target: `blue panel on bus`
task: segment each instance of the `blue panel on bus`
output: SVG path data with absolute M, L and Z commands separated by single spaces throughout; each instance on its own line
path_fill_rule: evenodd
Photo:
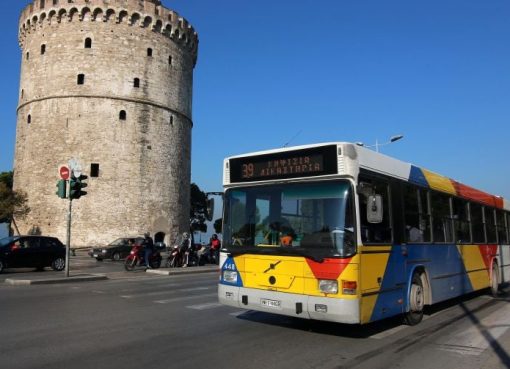
M 221 270 L 220 283 L 226 285 L 241 287 L 243 286 L 241 275 L 235 263 L 235 261 L 233 257 L 228 257 L 222 266 Z M 227 281 L 224 278 L 224 271 L 231 271 L 237 273 L 237 279 L 235 282 Z
M 456 245 L 440 244 L 420 244 L 416 245 L 393 246 L 381 286 L 381 290 L 371 316 L 371 322 L 407 311 L 407 299 L 410 281 L 414 270 L 418 267 L 424 267 L 427 272 L 432 291 L 432 304 L 449 299 L 474 291 L 473 287 L 466 272 L 462 258 Z M 407 251 L 407 256 L 402 251 L 404 247 Z
M 420 186 L 429 187 L 428 181 L 427 180 L 421 169 L 413 165 L 412 164 L 409 180 L 411 182 L 420 185 Z

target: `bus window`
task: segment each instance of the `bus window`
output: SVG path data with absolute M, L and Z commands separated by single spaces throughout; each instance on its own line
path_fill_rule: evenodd
M 323 183 L 282 184 L 266 186 L 259 186 L 227 190 L 225 194 L 224 246 L 231 250 L 249 249 L 253 252 L 266 252 L 271 249 L 280 249 L 282 254 L 292 254 L 297 252 L 319 258 L 329 256 L 345 257 L 353 255 L 356 251 L 354 212 L 351 184 L 346 181 Z
M 485 218 L 487 237 L 487 243 L 492 244 L 498 243 L 497 242 L 497 234 L 496 229 L 495 218 L 494 209 L 487 207 L 485 207 Z
M 455 234 L 455 238 L 457 243 L 466 244 L 471 243 L 470 225 L 469 218 L 468 203 L 464 200 L 458 198 L 454 198 L 452 202 L 452 206 L 454 225 Z
M 377 179 L 360 179 L 360 185 L 358 189 L 359 195 L 360 221 L 362 242 L 365 244 L 388 244 L 392 243 L 392 232 L 390 215 L 389 196 L 389 188 L 387 183 Z M 382 221 L 377 223 L 372 223 L 369 215 L 367 209 L 370 200 L 375 198 L 376 194 L 381 197 L 383 213 Z
M 498 236 L 498 243 L 501 244 L 508 244 L 508 240 L 507 235 L 505 223 L 505 214 L 502 210 L 497 210 L 496 213 L 496 225 Z
M 411 243 L 430 242 L 430 218 L 428 212 L 427 195 L 427 191 L 422 191 L 414 186 L 408 185 L 404 187 L 404 204 L 406 232 L 406 242 Z
M 450 198 L 442 194 L 435 192 L 431 192 L 430 199 L 432 218 L 433 240 L 434 243 L 452 243 L 453 239 L 452 224 L 450 208 Z
M 470 219 L 471 217 L 473 243 L 480 244 L 485 244 L 485 234 L 483 216 L 483 208 L 480 204 L 472 203 L 470 205 Z

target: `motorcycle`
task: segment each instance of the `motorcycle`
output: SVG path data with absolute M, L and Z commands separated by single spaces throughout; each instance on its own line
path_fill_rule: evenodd
M 197 253 L 197 249 L 194 245 L 187 249 L 184 249 L 177 244 L 171 249 L 165 265 L 168 268 L 173 268 L 187 266 L 195 266 L 199 265 L 199 258 Z
M 144 250 L 142 244 L 135 244 L 127 257 L 125 261 L 124 266 L 127 271 L 132 271 L 138 266 L 145 266 L 144 255 Z M 156 247 L 154 251 L 153 251 L 149 261 L 151 268 L 156 269 L 160 267 L 162 262 L 162 258 L 159 249 Z
M 202 266 L 206 264 L 218 264 L 217 252 L 216 252 L 212 249 L 210 245 L 206 245 L 201 251 L 202 251 L 199 256 L 199 261 L 197 265 Z

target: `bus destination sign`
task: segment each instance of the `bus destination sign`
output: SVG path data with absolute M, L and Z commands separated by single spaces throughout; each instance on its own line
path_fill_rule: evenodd
M 337 173 L 337 167 L 336 146 L 330 145 L 315 148 L 252 156 L 230 159 L 230 177 L 231 183 L 242 182 L 260 181 L 264 180 L 279 179 L 317 176 Z

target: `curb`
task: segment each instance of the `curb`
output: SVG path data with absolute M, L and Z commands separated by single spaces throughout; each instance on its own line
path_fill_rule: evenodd
M 28 285 L 51 284 L 71 283 L 78 282 L 87 282 L 92 281 L 105 280 L 109 278 L 104 274 L 94 274 L 92 275 L 79 275 L 67 277 L 54 278 L 36 279 L 15 279 L 9 278 L 4 280 L 6 284 L 15 285 Z
M 219 273 L 221 269 L 215 268 L 199 269 L 199 267 L 191 267 L 189 268 L 168 268 L 150 269 L 146 269 L 146 273 L 150 274 L 163 275 L 176 275 L 189 274 L 212 273 Z

